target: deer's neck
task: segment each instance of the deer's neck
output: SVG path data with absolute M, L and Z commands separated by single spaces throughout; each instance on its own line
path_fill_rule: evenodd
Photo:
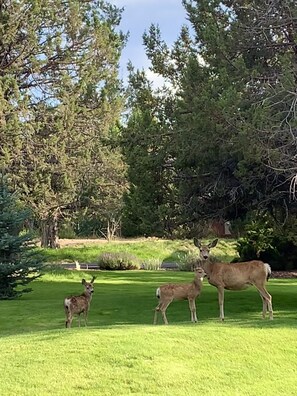
M 211 273 L 212 269 L 212 265 L 209 260 L 204 260 L 201 262 L 201 266 L 207 275 L 209 278 L 209 276 Z
M 85 292 L 81 295 L 84 296 L 89 302 L 90 304 L 92 297 L 92 293 L 89 293 Z
M 202 283 L 201 278 L 197 276 L 196 275 L 193 281 L 193 285 L 196 287 L 201 287 Z

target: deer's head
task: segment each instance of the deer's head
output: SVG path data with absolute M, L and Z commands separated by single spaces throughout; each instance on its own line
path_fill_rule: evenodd
M 198 279 L 199 277 L 202 282 L 204 280 L 202 279 L 206 276 L 206 272 L 203 269 L 203 268 L 199 266 L 195 268 L 195 274 Z
M 82 283 L 85 289 L 85 292 L 90 295 L 94 292 L 94 289 L 93 284 L 95 279 L 94 275 L 92 279 L 90 282 L 86 282 L 86 280 L 84 279 L 82 279 Z
M 194 245 L 199 248 L 201 258 L 205 259 L 205 260 L 209 258 L 210 254 L 210 250 L 217 245 L 218 241 L 218 239 L 213 240 L 213 241 L 208 244 L 204 245 L 196 238 L 194 238 Z

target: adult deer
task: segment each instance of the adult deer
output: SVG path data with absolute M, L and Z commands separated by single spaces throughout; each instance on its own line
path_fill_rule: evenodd
M 201 293 L 203 277 L 206 275 L 204 271 L 200 266 L 195 271 L 195 275 L 194 279 L 191 283 L 171 284 L 166 284 L 159 287 L 156 291 L 156 296 L 161 300 L 155 309 L 154 324 L 157 324 L 158 313 L 160 310 L 165 324 L 169 324 L 166 315 L 166 310 L 171 302 L 174 300 L 181 300 L 188 299 L 192 322 L 197 322 L 197 316 L 196 309 L 195 300 Z
M 217 239 L 206 245 L 202 245 L 200 241 L 196 238 L 194 238 L 194 243 L 198 248 L 202 259 L 201 266 L 205 272 L 209 283 L 217 288 L 218 292 L 219 305 L 220 309 L 220 319 L 224 321 L 224 289 L 231 290 L 242 290 L 247 288 L 252 285 L 256 287 L 261 297 L 263 305 L 262 316 L 264 319 L 268 308 L 270 320 L 273 320 L 272 297 L 266 290 L 265 285 L 271 274 L 271 270 L 270 265 L 258 260 L 254 260 L 246 262 L 230 263 L 226 263 L 218 262 L 212 263 L 208 260 L 210 255 L 210 249 L 217 245 L 218 239 Z
M 76 314 L 79 318 L 79 328 L 80 326 L 80 316 L 83 312 L 85 322 L 85 326 L 87 326 L 87 318 L 89 310 L 93 292 L 94 292 L 93 284 L 95 279 L 94 275 L 92 279 L 89 283 L 84 279 L 82 279 L 82 283 L 84 287 L 84 291 L 81 295 L 77 296 L 72 296 L 65 298 L 64 302 L 64 306 L 66 318 L 66 328 L 70 328 L 73 320 L 73 316 Z

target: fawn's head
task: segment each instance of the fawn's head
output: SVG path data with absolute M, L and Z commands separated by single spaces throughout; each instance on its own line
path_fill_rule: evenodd
M 218 239 L 213 240 L 213 241 L 208 244 L 204 245 L 202 245 L 201 241 L 200 241 L 196 238 L 194 238 L 194 245 L 199 248 L 201 258 L 205 259 L 205 260 L 209 258 L 210 254 L 210 250 L 217 245 L 218 241 Z
M 202 267 L 199 266 L 195 268 L 195 272 L 196 278 L 200 278 L 200 279 L 202 282 L 205 275 L 206 277 L 206 272 L 204 271 Z
M 86 280 L 84 279 L 82 279 L 82 283 L 85 289 L 85 292 L 90 295 L 94 292 L 94 289 L 93 284 L 95 279 L 94 275 L 92 279 L 90 282 L 86 282 Z

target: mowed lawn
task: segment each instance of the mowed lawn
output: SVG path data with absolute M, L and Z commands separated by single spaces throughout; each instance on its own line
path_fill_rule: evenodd
M 275 321 L 261 320 L 262 301 L 254 288 L 239 292 L 225 292 L 225 324 L 218 321 L 217 291 L 204 280 L 203 293 L 197 301 L 197 308 L 199 321 L 196 325 L 189 322 L 190 315 L 187 302 L 183 301 L 172 303 L 167 312 L 169 326 L 164 326 L 160 318 L 158 326 L 152 326 L 154 310 L 156 305 L 155 290 L 158 285 L 168 282 L 179 282 L 190 281 L 194 275 L 190 273 L 156 271 L 96 272 L 95 291 L 89 316 L 89 326 L 78 328 L 76 319 L 71 330 L 64 328 L 63 297 L 82 292 L 81 277 L 91 278 L 94 273 L 68 272 L 49 274 L 32 284 L 34 291 L 15 301 L 0 301 L 1 322 L 0 327 L 1 340 L 0 381 L 1 394 L 6 396 L 49 395 L 203 395 L 296 395 L 297 381 L 297 280 L 281 280 L 271 279 L 268 283 L 268 290 L 272 294 L 275 314 Z

